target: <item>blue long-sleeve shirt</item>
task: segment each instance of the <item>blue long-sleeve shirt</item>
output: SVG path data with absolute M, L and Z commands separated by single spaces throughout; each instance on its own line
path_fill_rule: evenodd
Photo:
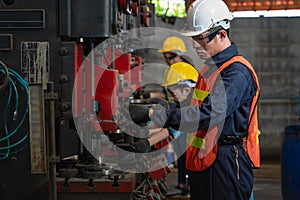
M 176 108 L 166 111 L 158 110 L 154 110 L 152 119 L 154 123 L 160 126 L 170 127 L 185 132 L 192 132 L 197 130 L 206 129 L 213 126 L 217 126 L 222 129 L 221 134 L 224 135 L 238 136 L 247 134 L 248 122 L 248 118 L 250 114 L 250 110 L 252 99 L 256 92 L 257 87 L 250 72 L 246 66 L 238 62 L 235 62 L 223 70 L 220 74 L 221 78 L 217 80 L 213 88 L 210 93 L 200 106 L 192 106 L 181 108 Z M 225 62 L 234 56 L 239 55 L 235 44 L 234 44 L 205 62 L 209 66 L 209 70 L 202 76 L 207 76 L 218 67 L 219 67 Z

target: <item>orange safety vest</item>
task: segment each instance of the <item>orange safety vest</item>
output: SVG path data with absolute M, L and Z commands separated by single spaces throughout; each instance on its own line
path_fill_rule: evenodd
M 260 89 L 258 79 L 256 74 L 252 66 L 246 59 L 241 56 L 235 56 L 227 61 L 208 77 L 204 78 L 200 75 L 194 90 L 193 98 L 190 105 L 195 106 L 201 106 L 202 102 L 209 94 L 214 85 L 217 78 L 221 71 L 235 62 L 239 62 L 246 66 L 250 70 L 255 82 L 257 86 L 256 94 L 253 98 L 249 116 L 248 121 L 248 133 L 247 137 L 243 138 L 243 147 L 248 154 L 252 162 L 254 168 L 260 167 L 259 135 L 257 115 L 257 106 L 258 100 L 260 93 Z M 202 171 L 208 168 L 215 160 L 217 155 L 218 147 L 217 140 L 219 131 L 217 127 L 213 127 L 208 130 L 200 130 L 196 132 L 191 136 L 187 138 L 188 144 L 186 155 L 186 166 L 189 170 L 196 171 Z M 208 66 L 205 66 L 200 73 L 202 75 L 208 70 Z

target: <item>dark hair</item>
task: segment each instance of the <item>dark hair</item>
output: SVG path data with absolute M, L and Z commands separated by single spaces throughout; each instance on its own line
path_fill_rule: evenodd
M 178 54 L 172 52 L 168 52 L 171 54 L 168 58 L 165 53 L 163 53 L 165 58 L 169 60 L 174 59 Z
M 230 30 L 231 29 L 225 29 L 225 31 L 226 31 L 228 36 L 229 36 Z
M 224 30 L 226 31 L 228 36 L 229 36 L 230 30 L 230 28 L 226 29 L 225 29 L 221 26 L 219 26 L 212 28 L 212 31 L 219 29 L 220 30 Z

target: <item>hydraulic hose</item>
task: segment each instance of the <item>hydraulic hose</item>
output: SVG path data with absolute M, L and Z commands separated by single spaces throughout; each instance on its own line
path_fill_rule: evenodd
M 27 147 L 29 143 L 29 131 L 22 132 L 20 128 L 23 126 L 28 115 L 29 106 L 28 99 L 28 84 L 18 73 L 11 69 L 7 67 L 4 63 L 0 61 L 1 68 L 0 69 L 0 73 L 4 74 L 7 79 L 7 83 L 3 82 L 1 89 L 6 89 L 7 93 L 8 92 L 5 106 L 3 118 L 2 122 L 4 127 L 4 134 L 1 134 L 0 141 L 1 144 L 0 149 L 0 160 L 3 160 L 9 157 L 10 155 L 15 154 L 21 151 Z M 22 90 L 25 95 L 25 110 L 23 115 L 19 115 L 19 94 Z M 18 118 L 21 119 L 17 123 L 16 127 L 9 127 L 8 122 L 10 120 L 14 121 Z M 14 104 L 13 115 L 9 112 L 11 107 L 13 106 L 11 103 L 13 99 L 15 100 Z

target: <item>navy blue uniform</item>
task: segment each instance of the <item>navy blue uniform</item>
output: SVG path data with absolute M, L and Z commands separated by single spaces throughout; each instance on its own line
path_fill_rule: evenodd
M 197 130 L 206 129 L 212 126 L 217 126 L 221 128 L 217 158 L 211 167 L 202 172 L 193 172 L 191 176 L 191 199 L 216 200 L 248 200 L 251 194 L 253 183 L 253 174 L 249 157 L 240 144 L 225 143 L 221 140 L 227 136 L 234 136 L 241 137 L 247 135 L 248 121 L 252 99 L 256 92 L 257 88 L 250 71 L 242 63 L 236 62 L 225 68 L 221 73 L 221 79 L 217 80 L 209 95 L 203 102 L 201 106 L 193 106 L 176 109 L 168 110 L 167 113 L 159 110 L 154 110 L 152 119 L 154 123 L 160 126 L 170 127 L 185 132 L 192 132 Z M 228 60 L 234 56 L 238 55 L 237 47 L 234 44 L 205 62 L 209 68 L 204 77 Z

